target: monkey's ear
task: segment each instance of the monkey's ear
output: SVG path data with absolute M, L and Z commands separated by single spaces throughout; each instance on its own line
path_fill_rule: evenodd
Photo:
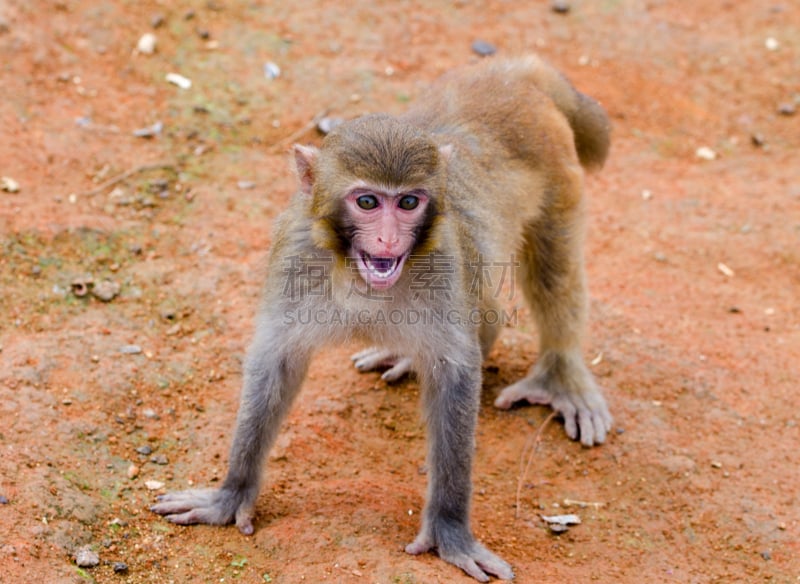
M 439 152 L 445 162 L 447 162 L 452 158 L 454 151 L 454 146 L 451 144 L 446 144 L 439 147 Z
M 313 147 L 295 144 L 294 149 L 295 163 L 301 192 L 307 195 L 311 194 L 314 181 L 313 164 L 319 151 Z

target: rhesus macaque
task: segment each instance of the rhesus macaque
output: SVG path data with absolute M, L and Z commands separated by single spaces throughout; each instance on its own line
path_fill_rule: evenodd
M 431 550 L 480 581 L 514 576 L 510 565 L 475 540 L 470 527 L 471 472 L 483 363 L 503 323 L 486 315 L 499 313 L 498 267 L 512 265 L 540 329 L 540 353 L 528 376 L 501 391 L 494 404 L 504 409 L 519 401 L 551 405 L 564 419 L 567 436 L 589 446 L 604 442 L 612 422 L 606 403 L 581 356 L 581 339 L 588 307 L 583 265 L 583 169 L 603 164 L 609 147 L 609 122 L 602 107 L 576 90 L 557 71 L 533 56 L 510 60 L 491 60 L 447 74 L 402 116 L 370 115 L 345 123 L 326 136 L 320 148 L 294 146 L 300 189 L 277 222 L 268 268 L 268 277 L 253 342 L 244 367 L 244 382 L 226 479 L 219 489 L 168 493 L 152 509 L 176 524 L 235 524 L 243 534 L 251 534 L 264 460 L 303 381 L 312 355 L 322 345 L 358 338 L 378 347 L 353 356 L 359 371 L 388 366 L 388 380 L 413 370 L 420 381 L 427 424 L 429 483 L 421 530 L 405 551 L 415 555 Z

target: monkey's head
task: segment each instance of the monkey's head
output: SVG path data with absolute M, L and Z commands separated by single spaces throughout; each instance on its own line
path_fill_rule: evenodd
M 452 150 L 450 146 L 438 146 L 434 139 L 418 128 L 386 115 L 368 115 L 343 124 L 327 135 L 320 149 L 295 145 L 295 155 L 301 191 L 309 196 L 315 245 L 333 251 L 346 264 L 352 262 L 365 282 L 374 289 L 386 289 L 394 285 L 399 278 L 407 258 L 413 253 L 425 253 L 435 246 L 437 218 L 443 211 L 447 160 Z

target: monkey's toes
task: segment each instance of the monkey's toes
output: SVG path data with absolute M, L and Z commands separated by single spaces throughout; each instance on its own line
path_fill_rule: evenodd
M 393 382 L 412 372 L 412 360 L 409 358 L 400 358 L 391 368 L 383 373 L 381 377 L 384 381 Z
M 431 538 L 427 535 L 421 532 L 413 541 L 405 547 L 405 552 L 412 555 L 418 555 L 427 552 L 433 548 L 434 544 Z
M 397 380 L 412 372 L 412 359 L 405 357 L 399 357 L 392 351 L 374 347 L 353 354 L 351 358 L 357 370 L 361 372 L 368 372 L 383 368 L 388 368 L 381 376 L 384 380 L 390 382 Z
M 366 372 L 375 370 L 379 368 L 393 365 L 396 357 L 391 351 L 386 350 L 375 347 L 372 347 L 350 356 L 357 370 L 361 372 Z
M 509 564 L 476 542 L 468 552 L 444 553 L 440 550 L 440 557 L 446 561 L 460 568 L 472 577 L 481 582 L 488 582 L 490 579 L 488 574 L 492 574 L 503 580 L 512 580 L 514 576 L 513 570 Z

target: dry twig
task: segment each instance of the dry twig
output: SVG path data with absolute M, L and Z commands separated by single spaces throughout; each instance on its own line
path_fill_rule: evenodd
M 331 108 L 325 108 L 316 114 L 310 121 L 288 136 L 280 140 L 271 146 L 270 151 L 277 152 L 283 150 L 287 144 L 294 142 L 306 133 L 316 127 L 320 120 L 326 116 L 329 112 Z
M 543 432 L 552 419 L 556 418 L 557 412 L 553 411 L 540 426 L 534 436 L 528 439 L 522 451 L 520 458 L 520 473 L 518 477 L 518 482 L 516 496 L 516 501 L 515 518 L 519 518 L 521 507 L 521 492 L 534 456 L 537 451 L 542 438 Z M 523 462 L 526 450 L 528 453 L 528 457 L 523 469 Z
M 174 165 L 170 163 L 153 163 L 149 164 L 144 164 L 130 169 L 102 183 L 93 189 L 84 193 L 83 196 L 87 197 L 91 197 L 101 193 L 120 182 L 121 182 L 139 173 L 153 170 L 164 169 L 174 169 Z

